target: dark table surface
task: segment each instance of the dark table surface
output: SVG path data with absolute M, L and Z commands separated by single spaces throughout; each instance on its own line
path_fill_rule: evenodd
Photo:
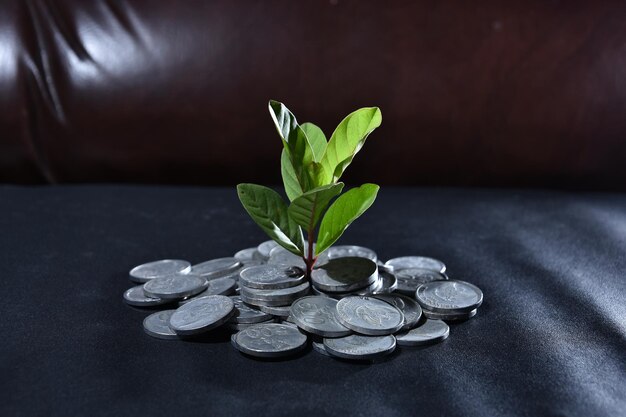
M 194 414 L 207 416 L 312 415 L 400 416 L 405 415 L 521 415 L 626 416 L 626 195 L 597 193 L 578 194 L 547 191 L 383 188 L 375 205 L 347 231 L 341 241 L 372 247 L 382 259 L 418 253 L 439 258 L 448 264 L 449 276 L 478 284 L 486 298 L 475 319 L 452 326 L 448 341 L 421 349 L 403 348 L 380 364 L 350 363 L 330 359 L 311 351 L 291 360 L 268 362 L 246 358 L 233 349 L 224 331 L 194 342 L 156 340 L 143 333 L 142 320 L 148 313 L 124 305 L 121 293 L 131 285 L 126 276 L 131 266 L 160 258 L 182 258 L 194 262 L 230 255 L 240 249 L 256 245 L 265 238 L 240 207 L 234 189 L 168 188 L 116 186 L 79 186 L 36 188 L 1 186 L 0 191 L 0 280 L 3 292 L 0 353 L 0 415 L 134 415 L 165 416 Z

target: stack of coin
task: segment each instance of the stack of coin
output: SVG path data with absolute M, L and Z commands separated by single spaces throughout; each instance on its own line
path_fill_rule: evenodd
M 235 312 L 233 316 L 227 323 L 228 327 L 232 330 L 239 331 L 256 324 L 261 323 L 268 323 L 277 321 L 277 319 L 272 315 L 246 305 L 242 300 L 240 296 L 230 296 L 231 300 L 234 302 Z
M 241 300 L 247 304 L 258 307 L 273 307 L 288 306 L 297 299 L 308 294 L 310 286 L 305 277 L 304 271 L 300 268 L 296 266 L 278 265 L 271 265 L 267 264 L 248 267 L 241 271 L 239 280 Z
M 476 315 L 478 307 L 482 304 L 483 298 L 482 291 L 474 285 L 463 281 L 455 280 L 431 281 L 419 286 L 416 292 L 416 298 L 422 307 L 425 316 L 431 319 L 438 319 L 448 321 L 464 321 Z
M 391 269 L 391 273 L 395 276 L 397 283 L 396 292 L 413 297 L 418 287 L 425 283 L 437 280 L 444 280 L 448 278 L 445 274 L 446 268 L 445 264 L 438 260 L 432 258 L 417 256 L 403 256 L 405 257 L 394 258 L 385 262 L 384 266 Z
M 313 270 L 311 276 L 312 290 L 315 294 L 339 299 L 353 295 L 369 295 L 389 293 L 392 292 L 396 285 L 396 280 L 389 274 L 379 274 L 378 270 L 378 266 L 376 262 L 366 257 L 347 256 L 328 259 Z
M 413 256 L 395 258 L 383 263 L 373 250 L 361 246 L 345 245 L 332 247 L 319 257 L 309 282 L 306 278 L 304 260 L 271 241 L 265 241 L 256 247 L 240 250 L 232 257 L 213 259 L 193 265 L 185 260 L 168 259 L 140 265 L 130 270 L 130 280 L 138 284 L 124 292 L 124 299 L 129 305 L 159 310 L 144 319 L 144 330 L 149 336 L 169 340 L 192 337 L 222 327 L 234 332 L 232 339 L 233 346 L 246 355 L 268 358 L 290 355 L 305 349 L 309 337 L 313 340 L 313 350 L 329 357 L 357 360 L 371 360 L 390 354 L 398 346 L 415 346 L 444 341 L 451 331 L 445 322 L 466 320 L 474 316 L 483 299 L 482 291 L 468 282 L 448 279 L 445 264 L 433 258 Z
M 300 298 L 292 304 L 290 319 L 303 331 L 312 335 L 314 339 L 313 349 L 327 356 L 357 360 L 371 360 L 387 355 L 394 351 L 397 344 L 394 334 L 402 334 L 404 346 L 411 346 L 405 340 L 416 333 L 422 334 L 422 344 L 429 340 L 442 340 L 446 337 L 429 338 L 427 332 L 418 329 L 428 321 L 422 320 L 422 310 L 415 300 L 401 295 L 383 295 L 375 297 L 355 296 L 344 297 L 338 301 L 329 297 L 315 296 Z M 408 332 L 413 332 L 409 337 L 403 334 Z M 414 335 L 411 340 L 418 338 Z

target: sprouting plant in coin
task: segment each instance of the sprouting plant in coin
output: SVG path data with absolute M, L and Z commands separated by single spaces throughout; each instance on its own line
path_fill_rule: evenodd
M 312 123 L 299 124 L 294 116 L 283 103 L 271 100 L 269 104 L 269 111 L 284 146 L 281 156 L 281 171 L 285 192 L 290 202 L 288 206 L 278 193 L 270 188 L 250 183 L 239 184 L 237 188 L 239 198 L 252 219 L 276 242 L 289 251 L 303 258 L 307 268 L 306 274 L 309 278 L 318 256 L 334 244 L 350 224 L 367 210 L 375 200 L 379 187 L 374 184 L 365 184 L 341 194 L 344 186 L 339 180 L 371 132 L 381 124 L 383 118 L 378 107 L 360 108 L 343 119 L 328 140 L 321 129 Z M 308 246 L 305 242 L 303 231 L 306 232 Z

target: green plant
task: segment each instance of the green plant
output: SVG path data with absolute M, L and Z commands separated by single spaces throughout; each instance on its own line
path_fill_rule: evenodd
M 351 223 L 366 211 L 375 199 L 380 186 L 373 184 L 364 184 L 341 195 L 344 185 L 339 179 L 371 132 L 381 124 L 383 118 L 378 107 L 362 108 L 348 115 L 337 127 L 328 141 L 321 129 L 312 123 L 299 124 L 294 116 L 283 103 L 271 100 L 269 104 L 269 111 L 284 145 L 281 156 L 281 171 L 285 192 L 290 202 L 288 206 L 276 191 L 260 185 L 246 183 L 237 185 L 238 196 L 243 206 L 252 218 L 273 240 L 286 249 L 304 259 L 309 278 L 317 257 L 335 243 Z M 314 234 L 321 219 L 316 240 Z M 303 234 L 303 228 L 307 235 L 307 247 Z M 336 201 L 329 205 L 336 196 Z

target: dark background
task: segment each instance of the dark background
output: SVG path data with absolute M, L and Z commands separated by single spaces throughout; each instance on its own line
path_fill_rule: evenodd
M 295 1 L 168 1 L 3 0 L 0 4 L 0 181 L 14 183 L 132 182 L 231 185 L 244 180 L 278 185 L 280 143 L 265 106 L 269 98 L 283 100 L 301 120 L 319 123 L 328 136 L 343 117 L 356 108 L 375 105 L 383 110 L 383 125 L 372 136 L 348 172 L 347 183 L 372 182 L 409 185 L 530 186 L 596 189 L 626 189 L 626 23 L 626 3 L 622 1 Z

